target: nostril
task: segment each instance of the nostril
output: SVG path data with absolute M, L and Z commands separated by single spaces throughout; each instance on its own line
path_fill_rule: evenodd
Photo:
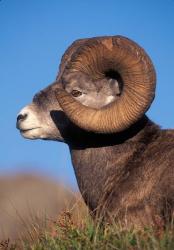
M 24 114 L 19 114 L 17 117 L 17 122 L 21 120 L 25 120 L 27 118 L 28 114 L 26 113 Z

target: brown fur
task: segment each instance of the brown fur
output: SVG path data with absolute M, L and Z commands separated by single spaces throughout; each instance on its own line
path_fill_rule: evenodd
M 111 141 L 100 138 L 98 141 L 95 135 L 93 142 L 89 143 L 81 136 L 82 146 L 78 140 L 78 146 L 74 144 L 70 145 L 72 159 L 80 190 L 86 202 L 92 211 L 107 218 L 111 217 L 123 223 L 140 227 L 151 224 L 156 225 L 156 220 L 158 217 L 163 225 L 171 219 L 174 207 L 174 198 L 173 200 L 174 186 L 173 181 L 174 175 L 173 166 L 174 144 L 174 131 L 162 130 L 157 126 L 146 118 L 142 118 L 139 122 L 126 131 L 119 134 L 111 135 Z

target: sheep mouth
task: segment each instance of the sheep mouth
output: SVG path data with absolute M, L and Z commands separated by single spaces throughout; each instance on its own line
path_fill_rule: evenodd
M 42 127 L 34 127 L 36 128 L 24 129 L 20 129 L 21 134 L 22 133 L 25 133 L 33 130 L 41 128 Z

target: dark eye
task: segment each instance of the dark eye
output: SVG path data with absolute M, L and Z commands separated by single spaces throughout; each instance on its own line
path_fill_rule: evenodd
M 71 94 L 75 97 L 77 97 L 81 95 L 83 95 L 81 94 L 83 93 L 78 90 L 72 90 Z

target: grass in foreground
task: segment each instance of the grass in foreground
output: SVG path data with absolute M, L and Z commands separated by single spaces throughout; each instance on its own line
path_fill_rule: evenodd
M 42 235 L 36 244 L 32 246 L 25 245 L 24 249 L 31 250 L 82 250 L 80 249 L 89 250 L 108 250 L 112 249 L 127 250 L 136 250 L 140 249 L 141 250 L 145 249 L 150 250 L 152 249 L 157 250 L 174 250 L 174 229 L 172 226 L 164 231 L 160 230 L 154 231 L 151 229 L 144 229 L 143 231 L 129 230 L 123 230 L 115 224 L 102 227 L 93 223 L 90 218 L 84 218 L 83 222 L 79 225 L 76 225 L 71 217 L 71 214 L 67 212 L 62 215 L 61 219 L 54 223 L 53 232 Z

